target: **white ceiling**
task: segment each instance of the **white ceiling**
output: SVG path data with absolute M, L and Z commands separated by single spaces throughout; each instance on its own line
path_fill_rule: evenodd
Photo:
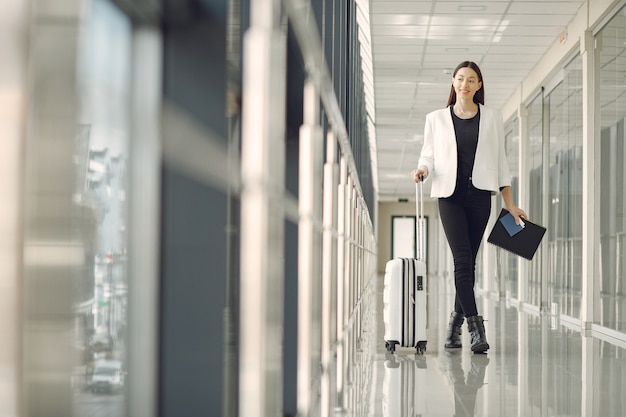
M 415 187 L 409 174 L 416 165 L 422 142 L 424 120 L 427 113 L 446 105 L 451 83 L 451 72 L 461 61 L 470 60 L 476 62 L 482 70 L 486 105 L 500 108 L 546 51 L 553 44 L 584 2 L 580 0 L 555 1 L 501 0 L 471 1 L 441 0 L 423 1 L 408 0 L 402 1 L 370 0 L 371 34 L 375 96 L 375 116 L 378 181 L 378 197 L 381 202 L 414 197 Z

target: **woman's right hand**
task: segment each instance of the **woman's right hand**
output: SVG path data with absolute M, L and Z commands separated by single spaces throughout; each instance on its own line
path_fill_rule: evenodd
M 419 183 L 419 182 L 423 181 L 427 178 L 428 174 L 428 169 L 424 166 L 422 166 L 412 171 L 412 176 L 415 182 Z

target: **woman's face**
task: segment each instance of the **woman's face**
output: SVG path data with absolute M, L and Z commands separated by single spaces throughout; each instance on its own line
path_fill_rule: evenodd
M 453 86 L 457 96 L 457 99 L 473 101 L 473 98 L 476 92 L 482 87 L 482 83 L 479 79 L 477 73 L 472 69 L 468 67 L 464 67 L 459 69 L 453 78 Z

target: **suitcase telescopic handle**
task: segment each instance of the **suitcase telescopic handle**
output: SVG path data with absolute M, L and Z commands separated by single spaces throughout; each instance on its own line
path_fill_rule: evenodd
M 416 237 L 417 255 L 417 259 L 424 261 L 424 217 L 424 209 L 423 186 L 423 176 L 420 176 L 420 182 L 416 182 Z

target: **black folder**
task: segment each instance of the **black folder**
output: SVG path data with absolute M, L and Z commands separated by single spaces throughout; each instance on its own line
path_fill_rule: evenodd
M 494 226 L 487 240 L 490 243 L 526 259 L 531 260 L 536 252 L 539 245 L 547 229 L 530 221 L 523 218 L 524 227 L 512 236 L 510 234 L 504 226 L 507 224 L 505 216 L 510 215 L 506 209 L 502 209 Z

